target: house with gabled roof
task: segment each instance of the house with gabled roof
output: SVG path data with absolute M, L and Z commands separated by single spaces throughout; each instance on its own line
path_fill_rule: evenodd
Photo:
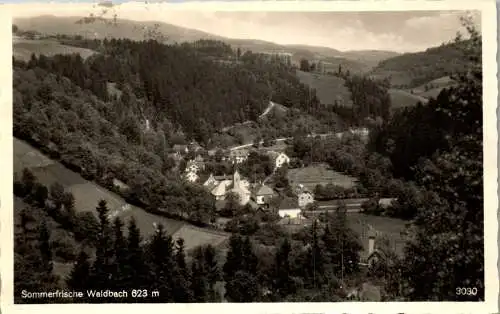
M 300 184 L 296 187 L 295 192 L 296 196 L 297 194 L 298 203 L 299 207 L 304 208 L 308 205 L 314 202 L 314 194 L 309 190 L 301 184 Z
M 210 174 L 209 178 L 203 183 L 203 186 L 207 187 L 211 187 L 211 186 L 215 187 L 216 186 L 218 182 L 215 178 L 213 174 Z
M 288 164 L 290 163 L 290 159 L 285 153 L 281 152 L 272 151 L 268 151 L 267 154 L 271 159 L 272 160 L 275 167 L 276 170 L 286 164 Z
M 233 164 L 237 164 L 242 163 L 247 160 L 249 155 L 249 151 L 245 149 L 234 149 L 236 150 L 231 150 L 229 154 L 229 158 Z
M 190 171 L 192 172 L 188 172 L 185 174 L 185 178 L 188 182 L 192 183 L 196 182 L 199 178 L 198 174 L 195 172 Z
M 189 152 L 188 146 L 186 145 L 175 144 L 172 148 L 173 149 L 175 153 L 181 154 L 185 154 Z
M 259 205 L 267 204 L 272 197 L 275 196 L 275 192 L 268 186 L 264 184 L 258 184 L 258 185 L 254 187 L 252 195 L 253 200 Z
M 279 216 L 283 218 L 287 217 L 291 218 L 295 218 L 299 216 L 300 216 L 301 210 L 301 209 L 298 205 L 297 200 L 293 198 L 287 198 L 283 199 L 279 206 L 278 213 Z

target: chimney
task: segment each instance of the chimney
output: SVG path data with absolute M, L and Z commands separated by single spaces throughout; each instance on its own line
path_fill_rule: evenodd
M 368 236 L 368 255 L 370 255 L 374 252 L 375 238 L 375 234 L 372 232 L 370 232 Z

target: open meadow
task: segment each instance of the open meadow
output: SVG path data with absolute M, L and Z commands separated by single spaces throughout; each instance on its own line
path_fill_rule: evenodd
M 403 220 L 388 217 L 380 216 L 367 215 L 360 213 L 348 213 L 347 216 L 350 226 L 359 236 L 362 244 L 364 253 L 368 252 L 368 230 L 373 229 L 377 235 L 377 239 L 384 238 L 388 239 L 391 247 L 400 257 L 403 254 L 404 246 L 405 245 L 403 233 L 405 230 L 407 222 Z
M 38 151 L 33 149 L 31 146 L 22 141 L 20 141 L 14 138 L 14 154 L 13 159 L 14 163 L 13 167 L 15 172 L 21 172 L 25 166 L 27 168 L 45 167 L 53 164 L 54 162 L 49 158 L 44 155 Z
M 288 174 L 288 179 L 291 185 L 296 185 L 301 184 L 310 190 L 314 190 L 315 186 L 319 184 L 324 185 L 328 184 L 332 184 L 340 186 L 347 188 L 353 187 L 357 180 L 356 178 L 342 174 L 329 168 L 326 164 L 317 164 L 302 168 L 289 169 Z
M 296 73 L 301 82 L 315 89 L 318 97 L 321 103 L 327 105 L 333 105 L 337 101 L 345 105 L 350 106 L 352 105 L 351 98 L 351 93 L 345 85 L 344 79 L 331 75 L 326 75 L 315 73 L 299 71 L 297 69 Z
M 395 109 L 407 107 L 415 106 L 419 101 L 424 104 L 427 103 L 428 99 L 419 95 L 403 90 L 399 89 L 389 89 L 389 93 L 391 100 L 391 108 Z
M 49 39 L 37 40 L 22 39 L 18 39 L 13 41 L 13 56 L 18 59 L 26 61 L 29 61 L 32 55 L 32 54 L 39 55 L 51 56 L 59 54 L 69 54 L 78 53 L 84 60 L 97 52 L 89 49 L 65 45 L 60 43 L 56 40 Z

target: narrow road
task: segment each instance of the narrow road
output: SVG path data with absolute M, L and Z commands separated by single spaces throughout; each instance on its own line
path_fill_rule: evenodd
M 333 136 L 334 135 L 340 137 L 345 133 L 343 132 L 340 132 L 336 133 L 330 133 L 314 134 L 310 134 L 306 136 L 307 138 L 319 136 L 324 138 L 325 137 Z M 255 144 L 253 143 L 248 143 L 250 144 L 245 144 L 229 148 L 229 150 L 237 150 L 249 147 L 250 147 Z M 283 137 L 285 138 L 281 138 L 273 139 L 273 141 L 280 142 L 293 139 L 293 137 Z M 261 146 L 264 142 L 262 139 L 260 142 Z
M 318 210 L 310 211 L 312 210 L 306 211 L 303 212 L 307 214 L 332 212 L 333 211 L 339 206 L 337 205 L 320 205 Z M 358 213 L 362 211 L 361 205 L 363 205 L 360 203 L 356 203 L 352 204 L 346 204 L 347 209 L 346 212 L 349 213 Z

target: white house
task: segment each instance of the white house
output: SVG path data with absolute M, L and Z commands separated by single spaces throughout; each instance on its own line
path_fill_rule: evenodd
M 290 162 L 290 158 L 285 154 L 281 152 L 282 153 L 277 154 L 274 159 L 275 167 L 276 169 L 281 167 L 284 165 L 289 163 Z
M 314 196 L 312 192 L 307 189 L 301 184 L 296 188 L 296 193 L 298 201 L 298 205 L 300 208 L 304 208 L 309 204 L 313 203 L 314 201 Z
M 190 172 L 186 173 L 185 177 L 187 181 L 192 183 L 196 182 L 199 178 L 199 176 L 195 173 L 197 172 Z
M 287 198 L 282 201 L 279 207 L 278 211 L 278 215 L 282 218 L 288 217 L 291 218 L 295 218 L 300 217 L 301 210 L 298 206 L 297 201 L 294 199 Z
M 247 160 L 247 159 L 249 155 L 249 151 L 244 149 L 239 149 L 237 150 L 231 150 L 229 154 L 229 158 L 232 162 L 233 164 L 237 164 L 242 163 Z
M 203 186 L 208 187 L 215 187 L 218 182 L 213 175 L 214 174 L 210 174 L 209 178 L 203 183 Z
M 301 210 L 299 209 L 280 209 L 278 213 L 281 218 L 287 218 L 285 217 L 292 218 L 296 218 L 300 217 L 300 214 Z
M 188 163 L 188 165 L 186 167 L 185 172 L 187 173 L 194 172 L 192 173 L 197 173 L 200 169 L 199 165 L 198 165 L 195 163 Z

